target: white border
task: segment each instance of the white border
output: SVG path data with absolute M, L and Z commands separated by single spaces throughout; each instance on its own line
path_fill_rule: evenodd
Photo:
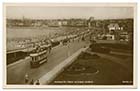
M 137 53 L 136 48 L 137 48 L 136 44 L 136 40 L 137 36 L 136 37 L 137 31 L 137 15 L 136 11 L 137 13 L 136 6 L 137 6 L 136 3 L 108 3 L 110 4 L 106 3 L 21 3 L 23 4 L 15 3 L 4 3 L 4 10 L 3 15 L 4 13 L 3 18 L 4 16 L 3 20 L 4 22 L 3 24 L 4 28 L 3 26 L 4 31 L 3 32 L 4 34 L 3 45 L 4 43 L 3 48 L 4 46 L 3 51 L 4 60 L 6 60 L 6 49 L 5 51 L 6 47 L 6 38 L 5 40 L 6 36 L 6 30 L 5 23 L 6 25 L 5 16 L 6 6 L 23 6 L 21 5 L 26 6 L 46 6 L 47 4 L 47 7 L 52 7 L 57 6 L 55 7 L 64 6 L 75 6 L 80 7 L 78 6 L 87 7 L 92 7 L 90 6 L 97 7 L 134 7 L 134 22 L 135 20 L 134 25 L 134 55 L 133 53 L 134 57 L 133 61 L 134 67 L 133 73 L 134 75 L 134 85 L 107 85 L 109 86 L 101 85 L 92 85 L 94 86 L 88 85 L 79 85 L 81 86 L 77 85 L 38 85 L 40 86 L 35 85 L 31 86 L 33 85 L 7 85 L 6 82 L 6 65 L 5 67 L 6 61 L 2 62 L 4 63 L 4 77 L 3 75 L 4 79 L 3 86 L 5 88 L 137 88 L 137 81 L 136 83 L 137 79 Z

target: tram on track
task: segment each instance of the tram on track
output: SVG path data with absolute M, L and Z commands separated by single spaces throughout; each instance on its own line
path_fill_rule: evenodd
M 33 51 L 30 55 L 31 59 L 30 64 L 31 68 L 35 68 L 40 66 L 42 64 L 46 62 L 47 62 L 48 55 L 50 54 L 51 50 L 51 46 L 49 43 L 48 45 L 40 46 L 36 47 L 34 51 L 33 49 Z

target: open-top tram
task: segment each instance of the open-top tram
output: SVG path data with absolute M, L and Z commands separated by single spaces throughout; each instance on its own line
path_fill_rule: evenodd
M 45 45 L 36 47 L 35 51 L 34 49 L 33 51 L 30 55 L 31 59 L 30 64 L 32 69 L 33 68 L 38 67 L 42 64 L 46 62 L 47 62 L 47 60 L 48 56 L 51 51 L 51 45 L 49 44 L 47 45 Z

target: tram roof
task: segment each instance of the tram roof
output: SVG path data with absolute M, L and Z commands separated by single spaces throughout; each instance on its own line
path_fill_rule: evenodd
M 46 50 L 45 50 L 41 52 L 32 53 L 29 55 L 33 57 L 38 56 L 42 54 L 46 53 Z

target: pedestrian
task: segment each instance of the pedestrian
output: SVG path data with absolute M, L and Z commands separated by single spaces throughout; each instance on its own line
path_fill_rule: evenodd
M 25 74 L 25 83 L 27 84 L 29 80 L 29 78 L 28 74 Z
M 30 85 L 33 85 L 34 84 L 34 80 L 32 79 L 30 83 Z
M 39 79 L 38 81 L 37 79 L 36 85 L 40 85 Z

